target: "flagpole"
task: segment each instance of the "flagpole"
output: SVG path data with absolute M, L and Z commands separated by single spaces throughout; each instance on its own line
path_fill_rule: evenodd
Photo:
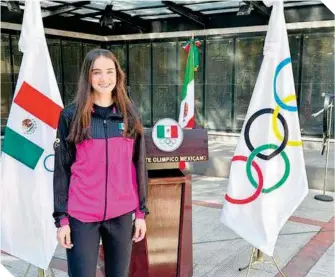
M 323 194 L 321 195 L 316 195 L 315 194 L 314 199 L 325 202 L 331 202 L 334 200 L 332 196 L 328 195 L 326 195 L 326 190 L 328 178 L 328 170 L 329 156 L 330 142 L 332 123 L 333 112 L 334 102 L 334 96 L 331 95 L 326 93 L 324 103 L 324 108 L 320 111 L 312 115 L 314 117 L 318 116 L 322 111 L 323 113 L 323 118 L 324 118 L 323 122 L 324 126 L 327 125 L 324 128 L 324 139 L 322 147 L 321 155 L 323 155 L 325 146 L 327 148 L 326 151 L 325 174 L 324 179 Z
M 265 262 L 264 259 L 264 254 L 258 249 L 254 247 L 252 247 L 252 249 L 249 262 L 246 266 L 243 267 L 238 269 L 240 271 L 244 271 L 242 270 L 248 269 L 246 275 L 246 277 L 248 277 L 250 273 L 250 268 L 251 270 L 253 266 L 257 264 L 274 264 L 278 270 L 280 274 L 284 277 L 286 277 L 284 273 L 281 270 L 274 256 L 272 256 L 272 261 L 269 261 Z

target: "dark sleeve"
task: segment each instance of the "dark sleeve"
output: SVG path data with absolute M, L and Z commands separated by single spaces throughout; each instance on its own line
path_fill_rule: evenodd
M 137 134 L 135 139 L 134 152 L 133 161 L 136 171 L 136 175 L 138 187 L 139 203 L 139 211 L 145 213 L 145 214 L 149 214 L 149 212 L 146 206 L 147 199 L 148 181 L 148 177 L 146 165 L 146 152 L 144 134 L 143 135 Z
M 68 198 L 68 194 L 71 172 L 71 166 L 74 160 L 75 152 L 75 148 L 74 144 L 68 143 L 66 139 L 69 133 L 70 117 L 66 116 L 63 110 L 60 116 L 58 125 L 57 134 L 56 140 L 54 144 L 55 155 L 54 170 L 53 184 L 54 198 L 54 210 L 53 215 L 55 222 L 56 228 L 61 226 L 68 221 L 67 206 Z

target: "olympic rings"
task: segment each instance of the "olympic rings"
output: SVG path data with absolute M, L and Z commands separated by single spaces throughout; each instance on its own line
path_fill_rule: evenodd
M 263 188 L 263 176 L 260 168 L 255 161 L 250 162 L 255 169 L 257 173 L 259 182 L 258 187 L 256 184 L 256 188 L 257 188 L 254 194 L 247 198 L 243 199 L 236 199 L 232 198 L 227 194 L 226 193 L 225 199 L 229 202 L 233 204 L 246 204 L 251 202 L 258 198 L 258 197 L 261 193 Z M 246 161 L 248 160 L 246 156 L 234 156 L 232 160 L 232 162 L 237 161 Z
M 286 121 L 283 116 L 279 113 L 277 115 L 283 126 L 284 130 L 284 139 L 283 139 L 281 144 L 275 151 L 268 155 L 266 155 L 258 153 L 257 156 L 258 157 L 264 160 L 269 160 L 271 159 L 280 153 L 286 147 L 289 135 L 288 126 Z M 268 113 L 274 113 L 274 110 L 270 108 L 266 108 L 258 111 L 251 116 L 247 122 L 245 127 L 244 136 L 246 144 L 250 151 L 253 152 L 255 148 L 253 146 L 251 143 L 250 138 L 250 129 L 251 125 L 256 118 L 261 115 Z
M 291 64 L 291 58 L 289 57 L 279 63 L 276 68 L 273 83 L 274 97 L 277 104 L 276 109 L 266 108 L 259 110 L 252 115 L 250 117 L 246 123 L 244 131 L 244 137 L 246 145 L 251 152 L 250 157 L 242 156 L 234 156 L 231 162 L 238 161 L 246 161 L 246 174 L 251 184 L 256 190 L 251 196 L 244 199 L 235 199 L 226 194 L 225 199 L 229 202 L 235 204 L 246 204 L 256 200 L 261 193 L 269 193 L 281 187 L 287 180 L 290 174 L 290 162 L 287 154 L 283 151 L 287 145 L 292 146 L 301 146 L 302 144 L 301 140 L 299 141 L 289 140 L 289 134 L 288 125 L 284 117 L 279 112 L 281 108 L 291 112 L 297 112 L 297 106 L 290 106 L 286 104 L 291 101 L 296 100 L 296 96 L 293 94 L 286 97 L 281 100 L 278 95 L 277 90 L 277 79 L 280 72 L 285 66 Z M 276 138 L 280 140 L 281 144 L 278 146 L 274 144 L 266 144 L 259 146 L 255 150 L 250 140 L 250 129 L 253 122 L 256 118 L 267 113 L 272 114 L 272 128 Z M 269 160 L 279 154 L 280 154 L 284 160 L 285 166 L 284 174 L 278 182 L 269 188 L 263 188 L 263 183 L 264 181 L 262 172 L 258 164 L 254 161 L 255 157 L 265 160 Z M 283 127 L 284 135 L 282 136 L 278 128 L 277 118 L 280 120 Z M 251 167 L 255 168 L 258 176 L 258 185 L 252 174 Z M 275 151 L 268 155 L 261 154 L 261 151 L 272 149 Z
M 166 142 L 164 143 L 170 146 L 174 145 L 175 144 L 175 140 L 174 140 L 170 138 L 166 138 L 164 142 Z
M 273 130 L 277 138 L 281 141 L 283 140 L 283 138 L 278 129 L 277 118 L 280 108 L 280 106 L 277 106 L 274 111 L 272 118 L 272 122 Z M 297 141 L 292 140 L 288 140 L 287 145 L 290 146 L 300 146 L 302 145 L 302 141 L 296 140 Z M 283 101 L 286 105 L 286 103 L 291 101 L 296 100 L 296 96 L 293 94 L 284 98 Z
M 166 139 L 161 139 L 159 140 L 160 144 L 164 144 L 170 146 L 170 147 L 174 145 L 176 142 L 176 140 L 174 139 L 168 138 L 164 138 Z
M 257 182 L 254 179 L 251 172 L 251 166 L 253 162 L 253 160 L 257 154 L 265 150 L 270 149 L 277 149 L 278 147 L 277 145 L 273 144 L 266 144 L 258 147 L 251 153 L 247 161 L 246 166 L 246 170 L 248 178 L 252 185 L 256 188 L 258 188 Z M 290 172 L 290 163 L 288 158 L 285 152 L 283 151 L 280 153 L 285 163 L 285 170 L 283 176 L 278 182 L 278 183 L 269 188 L 263 189 L 262 192 L 264 193 L 268 193 L 273 191 L 277 189 L 284 184 L 288 177 Z
M 277 79 L 280 72 L 285 66 L 291 63 L 291 59 L 290 57 L 285 59 L 281 62 L 280 62 L 276 69 L 274 78 L 273 83 L 274 96 L 275 100 L 280 107 L 286 110 L 293 112 L 297 111 L 297 106 L 292 106 L 286 105 L 286 103 L 279 98 L 277 91 Z
M 55 156 L 54 154 L 49 154 L 51 155 L 46 156 L 43 163 L 45 170 L 47 170 L 49 172 L 54 172 L 54 169 L 51 169 L 47 167 L 47 161 L 50 157 L 51 158 Z
M 168 138 L 165 139 L 165 144 L 169 145 L 170 146 L 174 145 L 175 144 L 175 140 Z

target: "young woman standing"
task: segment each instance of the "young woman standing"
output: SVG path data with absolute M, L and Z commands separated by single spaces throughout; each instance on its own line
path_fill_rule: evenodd
M 75 101 L 63 110 L 60 116 L 56 142 L 54 143 L 55 152 L 54 185 L 54 213 L 55 223 L 58 228 L 57 238 L 61 246 L 66 247 L 69 277 L 95 277 L 100 239 L 103 245 L 105 261 L 105 272 L 107 277 L 128 277 L 132 245 L 132 241 L 138 242 L 144 238 L 146 231 L 145 214 L 148 214 L 146 203 L 147 184 L 146 157 L 143 129 L 139 117 L 125 90 L 125 76 L 117 60 L 110 51 L 102 49 L 94 49 L 87 54 L 83 63 L 79 80 L 77 95 Z M 135 211 L 135 223 L 133 228 L 133 215 Z

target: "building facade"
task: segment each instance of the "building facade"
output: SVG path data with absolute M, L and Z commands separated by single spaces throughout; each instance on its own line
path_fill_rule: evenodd
M 179 37 L 164 39 L 148 39 L 121 41 L 113 41 L 102 43 L 98 41 L 78 39 L 56 36 L 47 36 L 47 41 L 59 88 L 65 106 L 73 100 L 82 61 L 87 52 L 91 49 L 99 47 L 111 50 L 119 60 L 126 74 L 129 93 L 139 108 L 144 125 L 150 127 L 159 119 L 166 117 L 177 119 L 179 112 L 179 106 L 187 54 L 181 46 L 189 37 Z M 256 30 L 263 29 L 256 26 L 250 32 L 213 35 L 195 36 L 201 41 L 200 52 L 200 65 L 195 77 L 196 117 L 197 125 L 214 131 L 221 131 L 229 133 L 240 133 L 263 57 L 263 48 L 266 32 Z M 312 118 L 312 114 L 323 108 L 323 93 L 334 93 L 334 27 L 309 28 L 306 23 L 306 28 L 295 30 L 289 30 L 289 40 L 299 111 L 301 130 L 303 136 L 322 137 L 322 116 Z M 19 31 L 3 31 L 1 35 L 1 130 L 2 134 L 8 115 L 19 71 L 22 54 L 18 49 Z

